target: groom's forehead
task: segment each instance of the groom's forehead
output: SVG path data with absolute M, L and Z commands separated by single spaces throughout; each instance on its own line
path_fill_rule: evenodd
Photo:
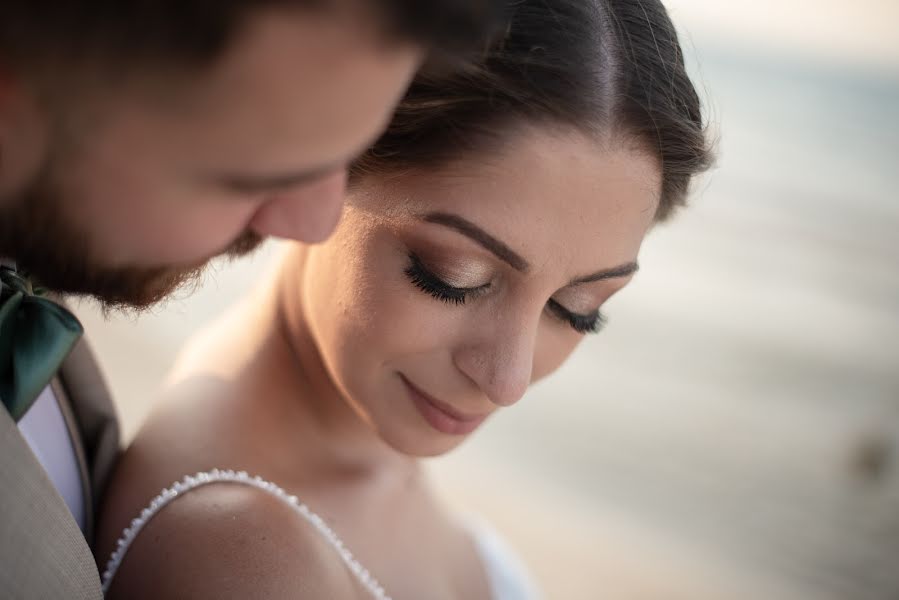
M 192 0 L 160 0 L 156 2 L 136 2 L 132 0 L 104 3 L 93 3 L 89 9 L 80 4 L 59 0 L 50 0 L 40 3 L 21 1 L 4 2 L 0 10 L 0 55 L 9 63 L 55 61 L 59 63 L 86 62 L 140 64 L 201 61 L 213 59 L 220 55 L 251 21 L 260 15 L 274 12 L 296 18 L 331 16 L 338 18 L 350 17 L 363 22 L 363 15 L 386 12 L 377 7 L 384 3 L 371 0 L 222 0 L 215 2 Z

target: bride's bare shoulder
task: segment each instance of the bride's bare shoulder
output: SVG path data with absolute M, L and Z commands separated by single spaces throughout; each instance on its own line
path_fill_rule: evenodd
M 266 492 L 249 486 L 233 483 L 212 483 L 188 492 L 164 508 L 148 522 L 127 552 L 109 591 L 108 598 L 148 599 L 169 598 L 215 599 L 226 598 L 362 598 L 352 575 L 330 543 L 288 504 Z
M 245 377 L 238 353 L 246 352 L 247 344 L 234 343 L 218 337 L 212 340 L 200 341 L 192 352 L 193 358 L 184 359 L 185 368 L 165 386 L 154 407 L 125 453 L 120 458 L 105 490 L 97 531 L 98 560 L 104 558 L 123 529 L 151 498 L 163 488 L 186 475 L 215 468 L 228 468 L 258 471 L 251 459 L 266 433 L 258 425 L 261 408 L 245 399 L 259 397 L 265 390 L 259 388 L 258 377 Z M 235 348 L 236 352 L 229 354 L 226 349 L 216 355 L 209 348 Z

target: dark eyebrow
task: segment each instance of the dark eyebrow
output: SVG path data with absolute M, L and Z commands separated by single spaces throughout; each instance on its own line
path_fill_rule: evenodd
M 432 212 L 421 217 L 421 221 L 440 225 L 450 228 L 468 237 L 520 272 L 527 272 L 530 267 L 529 263 L 505 244 L 488 233 L 473 223 L 460 216 L 442 212 Z
M 343 162 L 301 171 L 254 175 L 250 174 L 228 175 L 217 177 L 218 181 L 223 185 L 235 191 L 250 193 L 283 190 L 316 181 L 344 167 L 346 163 Z
M 473 223 L 460 216 L 442 212 L 433 212 L 420 217 L 423 221 L 440 225 L 450 228 L 470 238 L 488 250 L 520 272 L 527 272 L 530 267 L 529 263 L 505 244 L 488 233 Z M 631 262 L 598 271 L 594 273 L 571 280 L 568 285 L 570 286 L 630 276 L 639 270 L 639 265 L 635 262 Z
M 626 277 L 635 274 L 639 269 L 639 265 L 635 262 L 631 262 L 598 271 L 592 274 L 576 278 L 569 282 L 569 286 L 606 280 L 616 278 Z

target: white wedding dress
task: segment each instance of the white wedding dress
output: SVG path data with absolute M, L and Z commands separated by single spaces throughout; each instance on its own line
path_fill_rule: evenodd
M 375 599 L 390 600 L 390 597 L 368 570 L 361 565 L 329 526 L 296 497 L 289 494 L 277 485 L 257 477 L 251 477 L 245 471 L 215 470 L 187 477 L 162 491 L 131 523 L 122 534 L 102 576 L 103 593 L 107 591 L 112 580 L 130 546 L 145 524 L 163 507 L 190 491 L 206 484 L 224 482 L 252 486 L 271 494 L 288 504 L 300 518 L 304 519 L 328 541 L 353 574 Z M 482 521 L 469 520 L 467 524 L 475 541 L 478 552 L 486 571 L 491 589 L 492 600 L 536 600 L 538 596 L 535 589 L 522 565 L 500 538 Z

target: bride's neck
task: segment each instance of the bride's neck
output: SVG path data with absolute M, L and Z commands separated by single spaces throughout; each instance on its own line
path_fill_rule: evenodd
M 335 385 L 324 364 L 307 322 L 309 316 L 303 305 L 301 290 L 305 259 L 302 247 L 294 246 L 284 255 L 270 293 L 265 342 L 272 370 L 269 374 L 283 385 L 284 394 L 278 394 L 283 402 L 291 403 L 298 422 L 302 422 L 303 431 L 316 446 L 316 450 L 324 452 L 344 470 L 367 472 L 377 472 L 398 467 L 408 469 L 415 461 L 395 451 L 385 443 L 352 407 Z

